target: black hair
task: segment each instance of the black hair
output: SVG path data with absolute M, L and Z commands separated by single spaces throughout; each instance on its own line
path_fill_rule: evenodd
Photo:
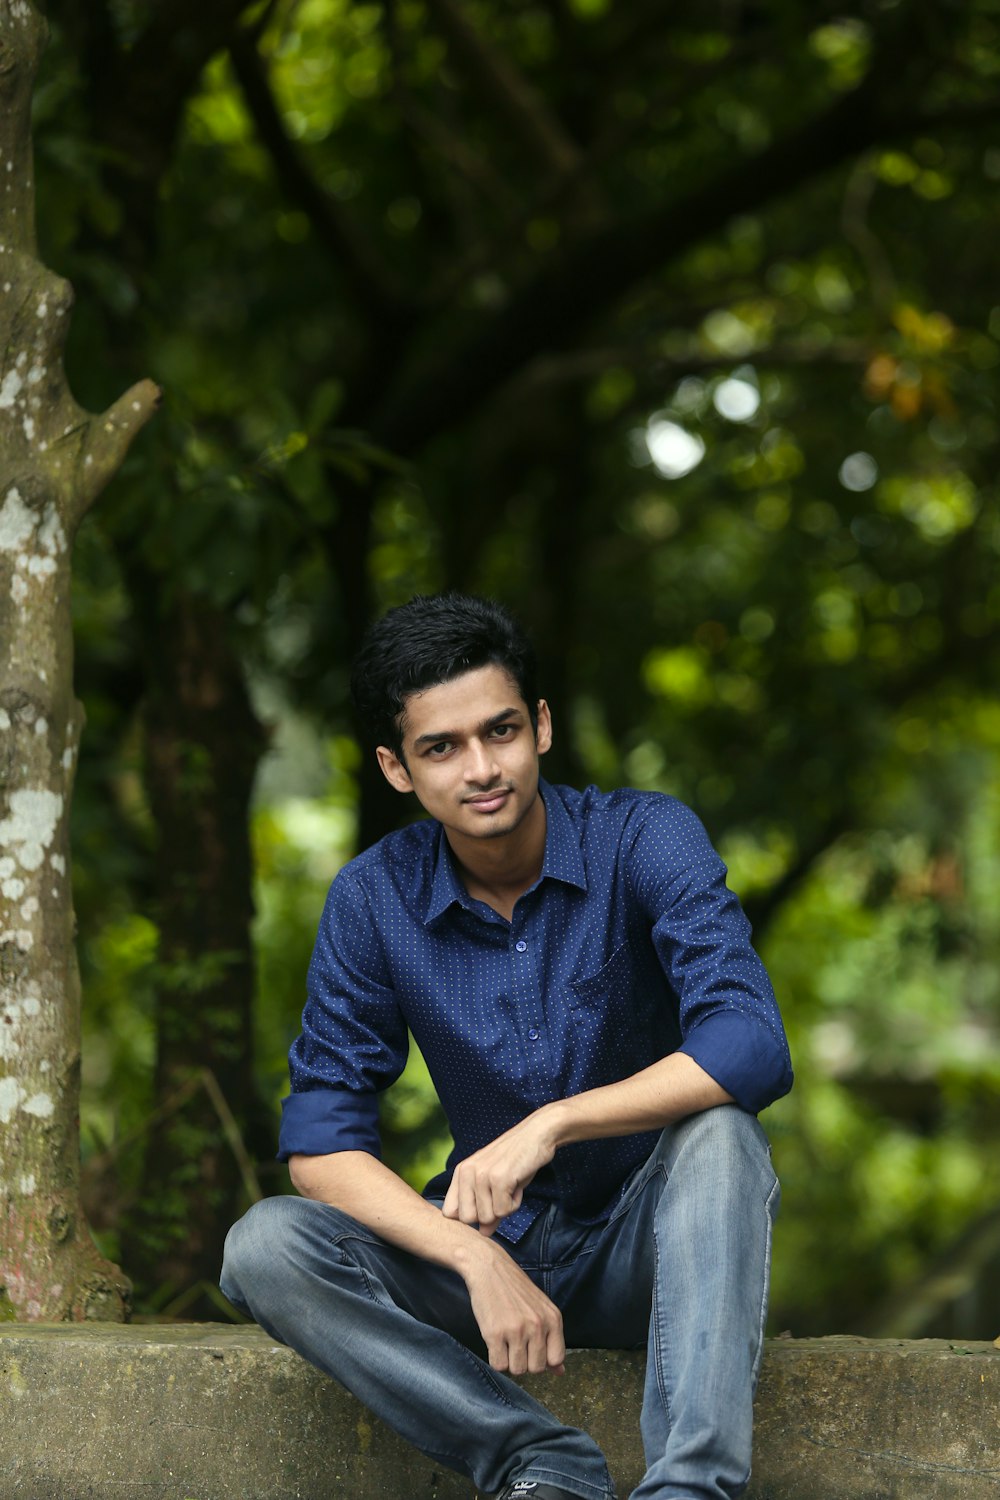
M 488 599 L 449 593 L 429 596 L 418 595 L 405 604 L 392 609 L 368 628 L 354 661 L 351 676 L 351 693 L 356 709 L 377 744 L 386 745 L 402 760 L 403 719 L 407 697 L 486 665 L 498 665 L 509 673 L 528 709 L 533 729 L 537 728 L 537 670 L 534 650 L 527 635 L 505 606 Z

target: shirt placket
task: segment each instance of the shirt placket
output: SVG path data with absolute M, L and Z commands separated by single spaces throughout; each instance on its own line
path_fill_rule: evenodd
M 543 973 L 544 947 L 538 932 L 538 923 L 533 921 L 529 913 L 519 913 L 516 908 L 509 935 L 510 993 L 513 1000 L 512 1018 L 529 1085 L 529 1102 L 536 1107 L 550 1100 L 554 1073 L 550 1049 L 551 1041 L 546 1023 L 543 1002 Z

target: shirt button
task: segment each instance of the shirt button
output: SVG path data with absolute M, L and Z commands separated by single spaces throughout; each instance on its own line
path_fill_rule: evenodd
M 533 1028 L 529 1030 L 528 1035 L 529 1039 L 533 1041 L 538 1040 L 540 1034 L 537 1029 Z
M 515 945 L 516 952 L 522 953 L 527 950 L 527 943 L 523 940 L 518 940 Z

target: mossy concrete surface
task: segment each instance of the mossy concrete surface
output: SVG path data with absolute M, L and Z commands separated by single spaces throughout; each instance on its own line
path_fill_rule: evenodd
M 0 1326 L 0 1500 L 330 1500 L 347 1495 L 352 1500 L 469 1500 L 469 1484 L 417 1456 L 347 1394 L 256 1328 L 209 1325 L 6 1325 Z M 882 1342 L 837 1338 L 769 1342 L 758 1398 L 754 1469 L 747 1500 L 1000 1500 L 1000 1351 L 989 1343 Z M 565 1420 L 590 1430 L 606 1452 L 621 1496 L 627 1495 L 643 1472 L 638 1426 L 644 1360 L 637 1352 L 577 1351 L 570 1354 L 564 1379 L 533 1377 L 528 1385 Z

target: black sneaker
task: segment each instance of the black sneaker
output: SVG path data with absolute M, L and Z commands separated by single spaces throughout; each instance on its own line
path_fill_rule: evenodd
M 516 1480 L 497 1495 L 496 1500 L 580 1500 L 579 1496 L 565 1489 L 549 1484 L 527 1480 Z

